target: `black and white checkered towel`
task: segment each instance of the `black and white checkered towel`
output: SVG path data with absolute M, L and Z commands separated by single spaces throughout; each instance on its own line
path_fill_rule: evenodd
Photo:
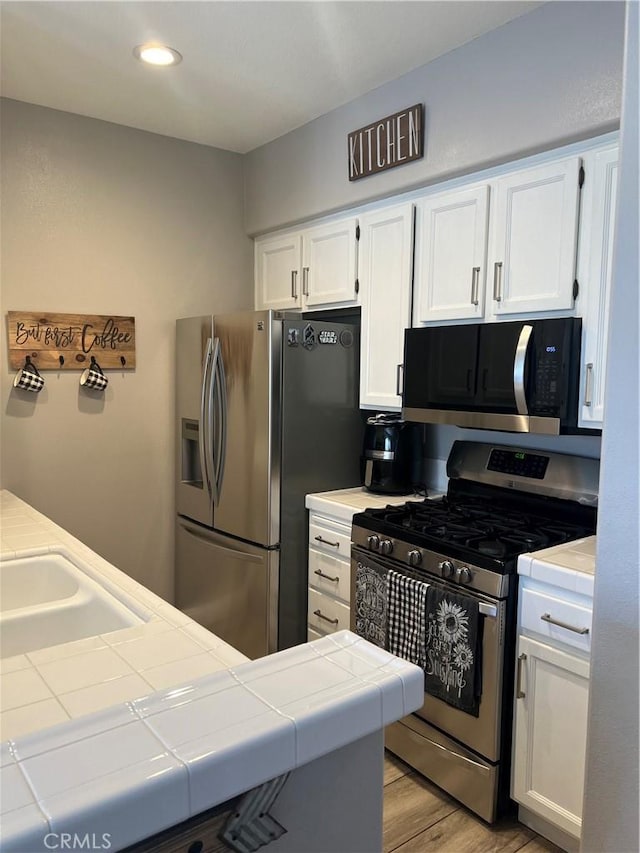
M 424 669 L 426 658 L 425 644 L 426 638 L 426 597 L 429 584 L 390 570 L 387 575 L 388 597 L 388 627 L 387 650 L 392 653 Z

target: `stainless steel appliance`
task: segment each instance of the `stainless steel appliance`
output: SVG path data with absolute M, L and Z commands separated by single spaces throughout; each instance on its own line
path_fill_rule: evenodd
M 577 427 L 580 362 L 581 322 L 580 318 L 556 318 L 552 319 L 416 328 L 405 331 L 403 415 L 407 420 L 425 423 L 441 423 L 506 431 L 554 434 L 584 432 Z
M 365 430 L 361 464 L 363 486 L 368 490 L 375 493 L 390 494 L 408 494 L 413 491 L 412 472 L 414 458 L 418 450 L 416 424 L 404 422 L 399 414 L 382 413 L 367 418 Z
M 379 574 L 391 570 L 452 593 L 463 593 L 478 601 L 480 618 L 479 647 L 481 693 L 477 718 L 426 692 L 422 709 L 386 729 L 386 747 L 489 822 L 501 814 L 509 802 L 510 751 L 514 682 L 517 579 L 516 566 L 518 555 L 595 533 L 599 462 L 595 460 L 547 452 L 456 441 L 446 462 L 449 479 L 447 496 L 354 515 L 352 533 L 352 601 L 356 601 L 355 577 L 362 566 Z M 356 608 L 352 608 L 352 630 L 357 630 Z
M 307 549 L 305 493 L 358 485 L 363 423 L 358 407 L 359 369 L 359 329 L 352 325 L 288 317 L 269 311 L 181 319 L 176 323 L 177 509 L 176 550 L 176 603 L 184 612 L 253 659 L 306 640 Z

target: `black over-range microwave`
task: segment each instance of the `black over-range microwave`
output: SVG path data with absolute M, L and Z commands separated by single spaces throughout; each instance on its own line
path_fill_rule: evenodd
M 580 361 L 581 321 L 578 317 L 415 328 L 405 331 L 403 410 L 404 420 L 507 431 L 552 434 L 588 432 L 577 428 Z

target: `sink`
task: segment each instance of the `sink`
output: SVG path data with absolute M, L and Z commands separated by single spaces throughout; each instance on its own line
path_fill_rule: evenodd
M 78 565 L 58 552 L 4 561 L 0 562 L 0 657 L 4 658 L 141 624 L 145 621 L 121 600 L 92 578 Z

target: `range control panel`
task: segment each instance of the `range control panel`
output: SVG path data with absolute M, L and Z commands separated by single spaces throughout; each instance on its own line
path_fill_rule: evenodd
M 519 476 L 537 479 L 544 479 L 549 461 L 548 456 L 517 450 L 507 450 L 494 448 L 491 452 L 487 466 L 488 470 Z

